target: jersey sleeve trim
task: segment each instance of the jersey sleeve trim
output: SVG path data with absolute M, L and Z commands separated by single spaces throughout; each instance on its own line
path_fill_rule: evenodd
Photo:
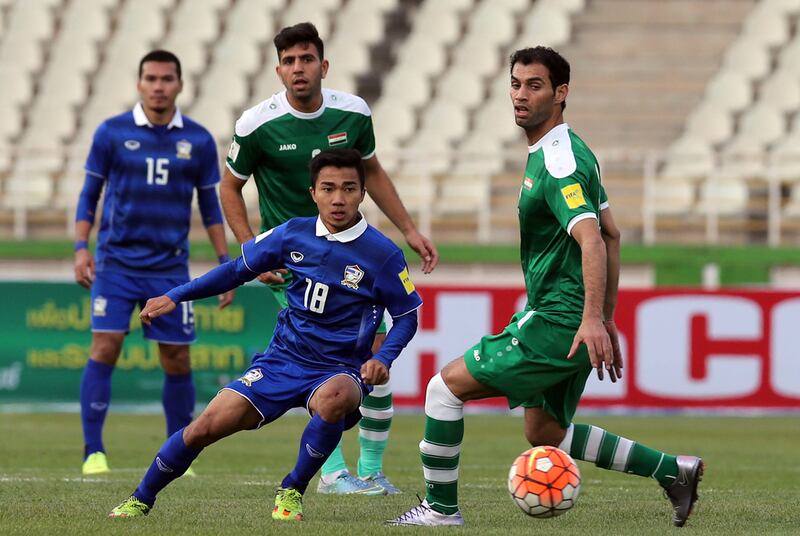
M 587 212 L 585 213 L 579 214 L 572 218 L 569 222 L 567 226 L 567 232 L 571 237 L 571 232 L 573 228 L 578 222 L 583 220 L 592 218 L 597 220 L 597 215 L 592 212 Z
M 249 266 L 246 259 L 244 249 L 244 245 L 243 243 L 240 247 L 242 254 L 242 260 L 246 268 L 249 270 L 253 273 L 258 273 Z
M 372 158 L 372 157 L 376 155 L 377 150 L 376 149 L 367 155 L 363 155 L 362 158 L 362 160 L 368 160 Z
M 599 208 L 601 211 L 604 210 L 608 209 L 610 206 L 608 201 L 607 201 L 600 204 Z
M 85 169 L 86 174 L 91 175 L 91 176 L 103 179 L 106 179 L 107 177 L 103 175 L 96 172 L 92 171 L 88 169 Z
M 233 175 L 239 179 L 245 181 L 249 180 L 249 175 L 244 175 L 238 172 L 232 167 L 230 163 L 226 162 L 226 166 L 227 168 L 231 173 Z
M 219 181 L 216 181 L 216 182 L 201 186 L 198 186 L 197 189 L 199 190 L 203 190 L 216 187 L 219 183 Z
M 413 308 L 403 313 L 395 315 L 389 315 L 393 318 L 398 318 L 409 314 L 419 309 L 423 304 L 421 301 L 420 304 Z

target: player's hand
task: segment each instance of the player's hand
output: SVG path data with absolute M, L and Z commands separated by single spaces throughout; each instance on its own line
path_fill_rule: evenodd
M 580 344 L 582 343 L 586 345 L 592 367 L 596 369 L 598 377 L 602 382 L 604 376 L 603 369 L 604 368 L 610 371 L 613 359 L 613 353 L 610 338 L 600 318 L 583 319 L 574 339 L 572 345 L 566 359 L 571 359 L 577 351 Z
M 149 326 L 152 320 L 160 316 L 170 313 L 176 308 L 176 304 L 169 298 L 165 294 L 159 297 L 148 299 L 139 316 L 142 323 Z
M 376 359 L 370 359 L 363 364 L 360 371 L 363 382 L 368 385 L 381 385 L 385 383 L 389 380 L 389 372 L 387 367 L 383 363 Z
M 83 287 L 90 288 L 95 278 L 95 264 L 93 256 L 87 249 L 81 249 L 75 252 L 74 267 L 74 274 L 76 282 Z
M 428 274 L 432 272 L 438 264 L 439 260 L 439 254 L 433 242 L 414 229 L 414 230 L 405 235 L 406 242 L 420 257 L 423 261 L 422 268 L 423 273 Z
M 232 303 L 234 299 L 235 294 L 235 290 L 230 290 L 218 296 L 219 304 L 219 309 L 223 309 Z
M 604 321 L 604 326 L 609 336 L 613 355 L 612 366 L 609 370 L 609 375 L 612 382 L 622 378 L 623 359 L 621 353 L 619 341 L 619 335 L 617 327 L 613 320 Z
M 268 285 L 271 284 L 279 284 L 284 283 L 283 275 L 287 274 L 288 270 L 284 268 L 262 273 L 256 278 L 261 282 Z

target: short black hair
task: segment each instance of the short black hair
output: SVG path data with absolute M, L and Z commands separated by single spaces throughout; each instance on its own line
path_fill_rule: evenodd
M 570 65 L 568 61 L 552 48 L 541 46 L 531 48 L 526 48 L 515 51 L 510 57 L 510 71 L 513 71 L 514 65 L 519 62 L 524 65 L 539 64 L 543 65 L 548 69 L 552 87 L 554 91 L 558 86 L 570 83 Z M 562 111 L 566 106 L 566 101 L 562 105 Z
M 311 176 L 311 187 L 315 188 L 318 177 L 321 170 L 326 167 L 347 168 L 352 168 L 356 169 L 360 182 L 361 190 L 365 190 L 366 173 L 361 154 L 357 149 L 349 148 L 336 148 L 322 151 L 312 158 L 309 165 Z
M 139 78 L 141 78 L 143 71 L 143 66 L 145 62 L 151 62 L 174 63 L 176 66 L 177 79 L 182 80 L 182 73 L 181 64 L 177 56 L 171 52 L 159 49 L 158 50 L 154 50 L 148 53 L 140 60 L 139 67 Z
M 284 27 L 275 37 L 273 41 L 279 58 L 282 51 L 286 50 L 300 43 L 308 43 L 314 45 L 317 49 L 320 61 L 324 59 L 324 45 L 315 26 L 309 22 L 303 22 L 288 27 Z

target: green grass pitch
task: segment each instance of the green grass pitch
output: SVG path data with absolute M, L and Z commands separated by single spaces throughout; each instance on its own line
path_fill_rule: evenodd
M 386 460 L 386 472 L 405 493 L 392 497 L 337 497 L 316 495 L 314 479 L 304 500 L 306 519 L 301 525 L 276 523 L 270 518 L 274 489 L 293 463 L 305 418 L 291 415 L 258 431 L 241 433 L 207 449 L 194 465 L 199 477 L 178 479 L 162 493 L 152 513 L 145 519 L 107 519 L 106 514 L 132 491 L 163 440 L 162 417 L 111 413 L 106 428 L 106 444 L 113 473 L 107 476 L 82 479 L 79 471 L 82 440 L 77 414 L 0 414 L 0 534 L 90 535 L 319 534 L 326 536 L 388 534 L 431 534 L 430 528 L 382 527 L 382 522 L 417 503 L 415 494 L 424 492 L 417 447 L 424 426 L 421 415 L 396 416 Z M 579 461 L 583 479 L 578 505 L 564 516 L 547 520 L 528 518 L 513 505 L 505 489 L 507 470 L 516 455 L 527 447 L 522 435 L 521 417 L 507 415 L 468 415 L 462 452 L 460 500 L 467 528 L 444 530 L 457 534 L 629 535 L 669 534 L 678 531 L 694 535 L 800 534 L 800 420 L 796 416 L 768 417 L 629 417 L 587 416 L 578 418 L 668 452 L 699 454 L 708 465 L 701 487 L 699 506 L 684 530 L 671 527 L 669 504 L 653 480 L 598 469 Z M 356 430 L 346 435 L 345 450 L 349 463 L 354 464 L 357 448 Z

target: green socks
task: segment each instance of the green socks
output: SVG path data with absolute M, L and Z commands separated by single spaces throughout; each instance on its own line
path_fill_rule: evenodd
M 388 440 L 393 414 L 393 408 L 391 386 L 387 384 L 375 386 L 371 394 L 363 400 L 361 408 L 362 418 L 359 423 L 359 433 L 360 455 L 357 469 L 359 477 L 365 477 L 383 471 L 383 456 Z

